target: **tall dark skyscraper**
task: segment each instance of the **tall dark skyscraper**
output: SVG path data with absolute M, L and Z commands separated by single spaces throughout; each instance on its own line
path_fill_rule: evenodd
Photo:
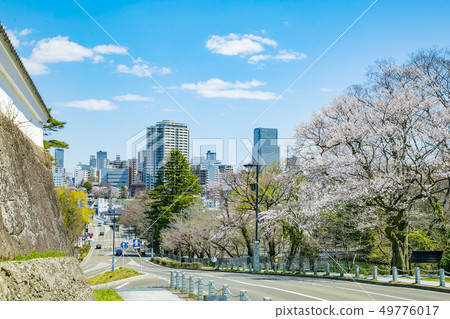
M 55 149 L 55 153 L 56 163 L 57 164 L 56 167 L 64 167 L 64 149 Z
M 99 170 L 105 168 L 104 163 L 107 158 L 107 152 L 98 151 L 97 154 L 97 169 Z
M 254 162 L 261 165 L 267 165 L 271 163 L 276 162 L 280 160 L 280 150 L 278 144 L 278 134 L 277 129 L 271 128 L 254 128 L 254 135 L 253 158 Z

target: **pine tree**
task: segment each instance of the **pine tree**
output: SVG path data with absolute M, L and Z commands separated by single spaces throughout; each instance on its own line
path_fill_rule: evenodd
M 201 191 L 198 181 L 198 178 L 192 171 L 187 160 L 179 150 L 172 150 L 166 162 L 157 173 L 156 182 L 153 189 L 149 191 L 150 202 L 149 203 L 149 210 L 147 213 L 148 218 L 156 222 L 153 228 L 156 251 L 158 254 L 159 250 L 160 234 L 163 229 L 168 227 L 169 223 L 175 216 L 179 216 L 182 211 L 186 209 L 195 202 Z

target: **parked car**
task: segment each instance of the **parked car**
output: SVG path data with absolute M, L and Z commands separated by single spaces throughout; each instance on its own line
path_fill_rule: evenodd
M 97 244 L 95 248 L 97 249 L 101 249 L 102 247 L 102 245 L 101 244 Z
M 116 252 L 115 256 L 116 255 L 117 256 L 121 256 L 123 252 L 122 249 L 117 249 Z
M 98 221 L 97 226 L 102 226 L 102 224 L 103 223 L 99 222 Z
M 99 236 L 104 236 L 104 232 L 103 231 L 99 233 Z

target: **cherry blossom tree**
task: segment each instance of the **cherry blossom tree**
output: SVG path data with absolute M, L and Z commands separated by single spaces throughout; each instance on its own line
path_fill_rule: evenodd
M 407 64 L 400 66 L 384 61 L 378 63 L 369 73 L 369 80 L 367 84 L 352 87 L 346 95 L 333 99 L 330 105 L 313 114 L 311 122 L 299 124 L 297 131 L 298 155 L 308 182 L 306 187 L 314 196 L 303 204 L 317 211 L 326 210 L 333 211 L 346 204 L 363 209 L 364 215 L 361 219 L 361 227 L 374 228 L 377 222 L 392 245 L 391 265 L 403 269 L 407 268 L 409 227 L 412 216 L 423 212 L 418 209 L 420 202 L 429 202 L 432 211 L 438 214 L 443 212 L 439 207 L 440 198 L 449 192 L 448 183 L 450 176 L 449 145 L 450 112 L 447 107 L 448 93 L 438 81 L 439 73 L 426 72 L 415 64 L 418 60 L 414 59 Z

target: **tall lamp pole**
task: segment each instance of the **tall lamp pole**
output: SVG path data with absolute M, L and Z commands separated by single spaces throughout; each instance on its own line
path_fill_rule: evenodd
M 179 255 L 180 263 L 180 268 L 182 264 L 182 256 L 181 251 L 181 247 L 180 245 Z M 180 216 L 181 222 L 183 218 L 183 214 L 184 210 L 182 208 L 180 212 Z
M 258 230 L 258 225 L 259 221 L 258 214 L 259 211 L 258 206 L 259 200 L 258 196 L 259 192 L 259 175 L 260 165 L 258 164 L 245 164 L 244 167 L 256 167 L 256 202 L 255 209 L 256 213 L 255 232 L 255 239 L 253 251 L 253 263 L 255 272 L 260 270 L 259 255 L 259 251 Z
M 112 211 L 112 209 L 111 208 L 110 213 L 106 214 L 109 216 L 113 216 L 113 243 L 112 260 L 112 272 L 114 272 L 115 257 L 115 234 L 116 226 L 115 221 L 116 221 L 115 217 L 121 215 L 121 213 L 117 213 Z

